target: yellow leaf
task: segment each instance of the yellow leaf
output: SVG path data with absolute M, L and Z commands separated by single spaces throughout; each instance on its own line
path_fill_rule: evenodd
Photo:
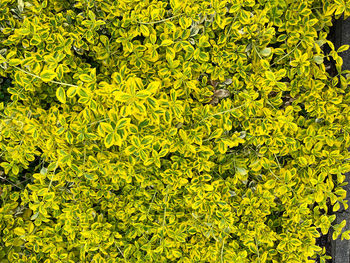
M 30 220 L 29 223 L 27 227 L 28 233 L 32 233 L 34 229 L 34 225 Z
M 106 148 L 110 148 L 115 142 L 114 138 L 114 134 L 113 133 L 109 133 L 109 135 L 108 133 L 104 140 L 104 145 L 105 143 Z
M 127 102 L 132 98 L 132 94 L 131 96 L 130 94 L 119 91 L 115 92 L 114 91 L 115 98 L 117 101 L 122 102 Z
M 90 76 L 86 74 L 81 74 L 79 77 L 79 79 L 85 82 L 92 82 L 93 80 L 94 79 Z
M 264 184 L 265 188 L 270 189 L 274 188 L 275 186 L 275 182 L 276 184 L 275 180 L 272 179 L 268 181 Z
M 21 236 L 25 235 L 25 231 L 22 227 L 18 227 L 14 229 L 14 233 L 19 236 Z
M 161 46 L 168 46 L 172 44 L 174 42 L 170 39 L 166 39 L 162 41 Z
M 66 102 L 66 95 L 64 89 L 61 87 L 59 87 L 56 91 L 56 96 L 61 103 L 65 104 Z
M 337 51 L 337 53 L 343 52 L 349 49 L 349 45 L 343 45 L 340 47 L 339 48 Z
M 148 91 L 153 94 L 155 94 L 157 92 L 161 85 L 161 81 L 153 81 L 149 83 L 147 87 L 147 91 Z
M 192 20 L 190 18 L 182 17 L 179 19 L 179 23 L 182 29 L 186 29 L 192 24 Z
M 77 88 L 75 87 L 70 87 L 67 91 L 67 97 L 70 98 L 74 97 L 75 96 L 77 92 Z
M 147 26 L 142 24 L 140 27 L 140 30 L 143 36 L 148 37 L 150 33 L 148 27 Z

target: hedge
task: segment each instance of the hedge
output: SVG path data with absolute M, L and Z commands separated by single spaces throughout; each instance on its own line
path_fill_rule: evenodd
M 0 0 L 0 71 L 2 90 L 9 99 L 0 103 L 0 178 L 1 182 L 0 219 L 0 262 L 69 262 L 238 262 L 278 263 L 323 262 L 330 258 L 323 247 L 317 246 L 316 239 L 332 230 L 334 237 L 350 238 L 350 231 L 342 231 L 346 221 L 334 225 L 335 211 L 348 206 L 345 200 L 344 173 L 350 170 L 348 147 L 350 143 L 350 71 L 342 70 L 342 58 L 338 55 L 350 46 L 335 47 L 327 38 L 334 19 L 350 16 L 350 2 L 345 0 L 92 0 Z

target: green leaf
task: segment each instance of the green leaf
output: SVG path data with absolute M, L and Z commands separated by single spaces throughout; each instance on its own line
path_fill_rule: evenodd
M 341 239 L 344 240 L 342 239 L 350 240 L 350 230 L 347 230 L 341 234 Z
M 265 188 L 270 189 L 274 188 L 275 186 L 275 182 L 276 184 L 275 180 L 272 179 L 268 181 L 264 184 Z
M 181 251 L 177 250 L 173 250 L 173 252 L 172 252 L 174 257 L 176 258 L 180 258 L 182 255 Z
M 100 124 L 100 125 L 103 131 L 108 133 L 112 133 L 114 130 L 110 123 L 107 123 L 103 122 L 101 123 Z
M 306 158 L 304 157 L 298 157 L 299 162 L 302 167 L 308 166 L 307 165 L 308 163 Z
M 106 148 L 111 148 L 109 147 L 113 146 L 114 142 L 114 135 L 113 133 L 109 133 L 109 135 L 108 133 L 104 140 L 104 145 L 105 143 Z
M 182 29 L 185 29 L 189 27 L 192 23 L 192 22 L 191 18 L 186 17 L 182 16 L 181 18 L 180 16 L 179 23 Z
M 75 87 L 70 87 L 67 91 L 67 97 L 70 98 L 74 97 L 75 96 L 77 92 L 77 88 Z
M 141 23 L 140 30 L 143 36 L 148 37 L 150 33 L 150 32 L 147 26 L 142 24 Z
M 239 175 L 243 175 L 243 176 L 247 174 L 248 173 L 246 169 L 241 167 L 237 167 L 236 170 L 236 171 Z
M 151 95 L 149 91 L 147 90 L 140 90 L 142 91 L 138 91 L 136 94 L 136 97 L 140 99 L 145 99 Z
M 161 46 L 168 46 L 172 44 L 174 42 L 170 39 L 166 39 L 162 41 Z
M 247 244 L 248 249 L 253 253 L 257 254 L 258 252 L 256 245 L 253 243 L 251 242 Z
M 66 97 L 65 90 L 61 87 L 59 87 L 56 91 L 56 96 L 61 103 L 65 104 L 66 102 Z
M 270 81 L 274 81 L 272 82 L 276 81 L 274 73 L 270 71 L 266 71 L 265 74 L 266 78 Z
M 9 61 L 9 65 L 12 66 L 16 66 L 20 64 L 21 64 L 22 60 L 20 59 L 10 59 Z
M 129 41 L 127 41 L 124 46 L 126 51 L 131 52 L 132 52 L 134 47 L 133 48 L 133 44 Z
M 340 53 L 345 51 L 349 49 L 349 45 L 343 45 L 340 47 L 339 48 L 337 51 L 337 53 Z
M 86 74 L 81 74 L 79 77 L 79 79 L 85 82 L 93 82 L 93 78 L 90 76 Z
M 63 77 L 64 71 L 63 66 L 61 63 L 56 69 L 57 76 L 60 81 Z
M 156 93 L 160 87 L 161 85 L 161 81 L 153 81 L 149 83 L 147 87 L 147 91 L 148 91 L 152 94 L 156 94 Z
M 208 59 L 210 58 L 208 53 L 206 52 L 200 52 L 199 55 L 200 60 L 205 62 L 210 60 Z
M 72 133 L 69 131 L 67 131 L 66 135 L 66 139 L 69 144 L 72 144 L 73 142 L 73 138 L 74 140 Z
M 192 204 L 192 209 L 196 209 L 200 207 L 202 203 L 202 201 L 197 201 L 193 203 Z
M 88 98 L 89 96 L 87 92 L 86 92 L 84 88 L 78 88 L 78 93 L 81 98 Z
M 130 94 L 119 91 L 114 93 L 115 95 L 115 99 L 120 102 L 127 102 L 132 98 L 132 94 L 131 96 Z
M 97 175 L 88 173 L 85 173 L 84 176 L 86 179 L 91 180 L 96 180 L 98 178 Z
M 119 120 L 118 121 L 116 125 L 116 129 L 119 130 L 117 129 L 122 129 L 127 125 L 130 123 L 130 119 L 128 118 L 123 118 Z
M 189 42 L 185 41 L 183 42 L 182 43 L 182 47 L 184 50 L 190 54 L 193 54 L 195 50 L 195 49 Z
M 40 78 L 45 82 L 49 82 L 53 80 L 57 75 L 53 70 L 45 70 L 40 73 Z

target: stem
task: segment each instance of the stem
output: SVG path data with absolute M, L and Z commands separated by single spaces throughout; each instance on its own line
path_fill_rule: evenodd
M 199 123 L 200 123 L 206 119 L 210 118 L 211 117 L 226 113 L 231 112 L 244 106 L 246 105 L 242 105 L 225 111 L 219 112 L 215 114 L 208 116 L 202 119 Z
M 271 67 L 288 56 L 296 50 L 301 43 L 303 41 L 300 41 L 295 47 L 294 49 L 281 58 L 272 64 L 271 63 Z
M 224 253 L 224 247 L 225 243 L 224 242 L 224 237 L 222 240 L 221 255 L 221 263 L 224 263 L 223 255 Z
M 227 33 L 227 36 L 230 36 L 230 33 L 232 29 L 232 27 L 236 20 L 238 16 L 237 14 L 236 14 L 233 21 L 231 22 L 230 27 Z
M 252 43 L 252 45 L 254 48 L 257 54 L 262 61 L 262 58 L 260 54 L 259 53 L 259 52 L 256 47 L 254 43 Z
M 116 246 L 118 250 L 121 254 L 124 259 L 125 262 L 127 262 L 125 257 L 123 253 L 119 247 L 120 246 Z
M 261 262 L 259 251 L 259 249 L 256 237 L 256 232 L 254 237 L 255 241 L 257 250 L 257 254 L 259 261 L 259 263 Z
M 110 120 L 110 118 L 105 118 L 91 123 L 89 124 L 87 125 L 92 126 L 93 125 L 101 122 Z
M 164 231 L 165 225 L 166 215 L 167 209 L 168 195 L 169 189 L 167 186 L 167 190 L 165 200 L 165 204 L 163 217 L 162 228 L 162 236 L 161 243 L 163 246 L 163 251 L 164 249 Z
M 85 164 L 86 166 L 86 143 L 84 139 L 84 158 L 83 162 L 84 160 L 83 167 L 83 174 L 85 174 L 86 169 Z
M 53 177 L 55 174 L 58 164 L 58 162 L 56 162 L 56 165 L 52 175 L 51 176 L 50 182 L 49 183 L 48 190 L 49 192 L 52 184 L 53 178 Z
M 281 168 L 281 166 L 279 162 L 275 153 L 274 154 L 275 158 L 279 167 L 280 170 Z
M 155 197 L 157 193 L 157 192 L 156 190 L 153 196 L 149 207 L 146 215 L 148 216 L 149 213 L 152 205 Z
M 160 20 L 156 21 L 148 22 L 139 22 L 137 23 L 147 25 L 161 23 L 166 21 L 169 20 L 170 20 L 183 15 L 184 14 L 178 14 L 180 15 L 175 15 L 175 16 Z
M 0 179 L 3 180 L 7 181 L 8 182 L 14 186 L 21 190 L 24 190 L 22 188 L 16 185 L 16 184 L 9 180 L 4 177 L 0 176 Z
M 42 79 L 41 77 L 37 75 L 22 69 L 23 68 L 20 68 L 16 66 L 13 67 L 23 72 L 28 75 L 32 76 L 36 78 Z M 50 83 L 66 86 L 79 88 L 78 87 L 77 85 L 74 85 L 66 83 L 55 81 L 47 81 Z

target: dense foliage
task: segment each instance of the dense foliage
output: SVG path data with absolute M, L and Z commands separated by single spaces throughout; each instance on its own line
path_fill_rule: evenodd
M 316 238 L 334 228 L 333 237 L 349 238 L 349 232 L 341 232 L 346 221 L 334 226 L 334 211 L 345 205 L 344 172 L 349 171 L 350 107 L 349 72 L 342 70 L 342 60 L 338 53 L 349 48 L 344 45 L 337 50 L 327 38 L 333 18 L 350 15 L 350 2 L 345 0 L 55 0 L 0 0 L 0 73 L 3 87 L 6 82 L 8 101 L 0 104 L 1 197 L 0 202 L 0 262 L 257 262 L 313 262 L 318 257 L 321 263 L 326 261 L 325 249 L 316 245 Z M 333 73 L 327 68 L 331 61 L 335 66 Z

